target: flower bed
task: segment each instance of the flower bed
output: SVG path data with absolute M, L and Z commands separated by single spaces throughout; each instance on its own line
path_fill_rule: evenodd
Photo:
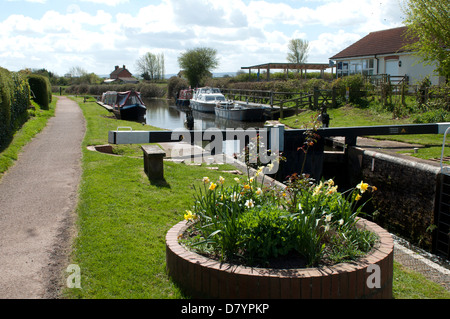
M 170 275 L 194 297 L 255 298 L 367 298 L 377 296 L 388 298 L 392 296 L 393 242 L 389 234 L 375 224 L 359 217 L 364 207 L 363 198 L 377 189 L 362 181 L 356 187 L 340 193 L 333 180 L 316 182 L 304 174 L 289 176 L 282 186 L 265 183 L 266 174 L 273 172 L 277 159 L 266 166 L 258 166 L 253 170 L 250 165 L 251 155 L 259 152 L 258 144 L 252 152 L 250 143 L 244 154 L 247 170 L 247 177 L 226 181 L 222 176 L 215 182 L 204 176 L 201 187 L 195 187 L 194 203 L 183 215 L 186 221 L 178 224 L 167 234 L 167 267 Z M 306 140 L 305 154 L 316 137 L 312 132 Z
M 166 262 L 169 275 L 191 296 L 195 298 L 259 298 L 263 299 L 288 298 L 320 298 L 324 299 L 345 298 L 392 298 L 393 266 L 393 240 L 389 233 L 375 224 L 361 218 L 357 224 L 377 234 L 379 241 L 369 254 L 353 263 L 342 263 L 330 266 L 296 269 L 284 269 L 256 268 L 226 263 L 210 259 L 188 250 L 179 243 L 179 238 L 190 225 L 184 220 L 171 228 L 166 237 Z M 379 282 L 372 278 L 378 273 L 372 269 L 373 265 L 378 265 Z

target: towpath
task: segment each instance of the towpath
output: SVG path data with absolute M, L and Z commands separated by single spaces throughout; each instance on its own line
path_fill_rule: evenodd
M 68 260 L 67 255 L 73 233 L 74 212 L 77 202 L 78 187 L 81 175 L 81 144 L 85 131 L 85 121 L 81 110 L 77 104 L 66 97 L 58 97 L 55 116 L 48 121 L 48 125 L 24 149 L 16 163 L 0 180 L 0 299 L 22 299 L 57 298 Z

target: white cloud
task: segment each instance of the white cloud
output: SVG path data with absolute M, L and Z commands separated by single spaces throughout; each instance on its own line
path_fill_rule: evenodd
M 88 2 L 92 3 L 105 5 L 110 6 L 116 6 L 120 4 L 128 3 L 130 1 L 128 0 L 80 0 L 78 1 L 84 2 Z
M 397 0 L 311 0 L 299 2 L 273 3 L 268 0 L 245 1 L 241 0 L 216 1 L 212 0 L 162 0 L 147 2 L 123 0 L 79 0 L 69 5 L 51 6 L 48 11 L 38 16 L 31 13 L 9 14 L 0 24 L 0 56 L 4 67 L 15 69 L 26 67 L 43 67 L 62 75 L 78 62 L 84 69 L 101 74 L 108 74 L 114 65 L 127 65 L 132 71 L 136 60 L 146 52 L 164 53 L 166 57 L 166 73 L 178 73 L 177 58 L 184 50 L 198 46 L 207 46 L 217 49 L 221 62 L 218 71 L 236 71 L 241 67 L 260 63 L 286 61 L 287 42 L 294 37 L 308 39 L 311 47 L 308 62 L 327 62 L 329 57 L 337 53 L 369 32 L 397 26 L 401 24 L 401 15 Z M 104 4 L 103 10 L 87 11 L 88 3 Z M 44 3 L 46 0 L 26 0 Z M 131 4 L 126 6 L 117 6 L 125 3 Z M 142 2 L 141 7 L 135 7 Z M 131 6 L 132 10 L 126 11 Z

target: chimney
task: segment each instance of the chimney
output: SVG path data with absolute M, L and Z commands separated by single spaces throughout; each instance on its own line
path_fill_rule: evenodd
M 119 67 L 120 66 L 115 66 L 115 70 L 117 70 Z
M 123 65 L 123 69 L 126 69 L 125 65 Z

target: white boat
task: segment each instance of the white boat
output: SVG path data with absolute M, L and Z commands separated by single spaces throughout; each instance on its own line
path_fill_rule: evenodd
M 220 89 L 216 88 L 206 87 L 196 89 L 192 98 L 190 101 L 190 105 L 192 109 L 198 111 L 208 113 L 215 113 L 215 109 L 216 105 L 225 106 L 234 104 L 232 101 L 227 101 L 224 95 L 220 91 Z
M 254 122 L 258 122 L 263 120 L 264 112 L 267 107 L 259 106 L 253 106 L 242 104 L 235 103 L 231 105 L 217 105 L 215 108 L 215 113 L 216 117 L 220 117 L 229 120 L 239 121 Z

